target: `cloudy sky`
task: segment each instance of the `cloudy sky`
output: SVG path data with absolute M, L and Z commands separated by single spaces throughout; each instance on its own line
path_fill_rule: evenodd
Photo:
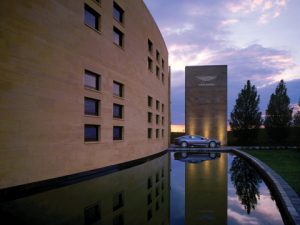
M 300 0 L 295 0 L 144 0 L 159 27 L 166 42 L 169 52 L 169 62 L 172 72 L 171 86 L 172 98 L 172 124 L 184 124 L 184 70 L 186 65 L 201 65 L 228 64 L 228 115 L 232 111 L 235 99 L 248 78 L 256 86 L 261 97 L 261 109 L 264 113 L 271 94 L 274 90 L 279 80 L 284 79 L 287 85 L 291 103 L 296 104 L 300 96 Z

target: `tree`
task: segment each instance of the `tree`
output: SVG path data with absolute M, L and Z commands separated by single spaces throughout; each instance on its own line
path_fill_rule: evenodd
M 266 128 L 285 128 L 290 126 L 291 125 L 292 115 L 292 110 L 289 106 L 290 102 L 290 99 L 287 94 L 287 89 L 283 80 L 281 80 L 276 88 L 275 92 L 276 93 L 271 95 L 267 110 L 266 111 L 266 116 L 264 124 Z
M 300 127 L 300 97 L 298 103 L 299 111 L 294 115 L 294 119 L 293 124 L 295 127 Z
M 259 128 L 262 123 L 261 114 L 261 112 L 259 112 L 259 107 L 260 97 L 257 93 L 257 91 L 255 85 L 252 86 L 250 81 L 248 79 L 246 84 L 239 94 L 237 100 L 236 98 L 236 103 L 232 112 L 231 113 L 230 125 L 232 130 L 243 130 L 248 129 Z

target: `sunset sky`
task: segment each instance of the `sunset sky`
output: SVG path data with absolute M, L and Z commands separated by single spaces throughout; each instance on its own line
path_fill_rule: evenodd
M 171 84 L 172 103 L 171 107 L 172 113 L 172 124 L 184 124 L 184 70 L 186 65 L 201 65 L 228 64 L 228 118 L 233 108 L 238 93 L 249 78 L 256 86 L 261 97 L 261 104 L 260 108 L 264 114 L 270 97 L 280 79 L 285 79 L 291 103 L 296 105 L 300 97 L 300 0 L 294 0 L 144 0 L 160 29 L 168 47 L 170 64 L 172 73 Z

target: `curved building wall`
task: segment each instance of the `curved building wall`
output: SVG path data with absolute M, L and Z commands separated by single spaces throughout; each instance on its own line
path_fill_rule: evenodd
M 142 0 L 113 0 L 58 1 L 31 0 L 25 1 L 10 0 L 0 2 L 0 49 L 0 141 L 1 145 L 0 154 L 0 188 L 4 188 L 86 171 L 148 156 L 166 149 L 168 144 L 169 130 L 169 80 L 168 53 L 162 35 Z M 152 106 L 148 106 L 150 96 L 152 100 Z M 122 95 L 118 96 L 121 87 Z M 93 87 L 93 82 L 99 84 Z

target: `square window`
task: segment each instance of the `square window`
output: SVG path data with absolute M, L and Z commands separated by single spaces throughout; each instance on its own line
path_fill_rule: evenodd
M 114 126 L 113 129 L 113 140 L 123 140 L 123 127 L 121 126 Z
M 113 104 L 113 118 L 117 118 L 122 119 L 123 117 L 123 107 L 125 106 L 118 104 Z
M 148 107 L 152 107 L 152 103 L 153 99 L 152 97 L 148 96 Z
M 113 225 L 124 225 L 124 219 L 123 214 L 117 214 L 119 215 L 114 216 L 113 221 Z
M 124 40 L 124 35 L 118 28 L 114 27 L 113 28 L 113 42 L 118 45 L 118 46 L 123 47 L 124 42 L 123 38 Z
M 156 59 L 159 63 L 160 58 L 160 54 L 158 50 L 156 50 Z
M 96 90 L 100 90 L 101 79 L 100 75 L 87 70 L 85 70 L 84 85 L 87 89 L 88 88 Z
M 151 139 L 152 137 L 152 128 L 148 128 L 148 139 Z
M 114 81 L 113 82 L 113 94 L 116 96 L 120 97 L 124 97 L 124 85 L 118 82 Z
M 153 69 L 153 63 L 152 59 L 148 57 L 148 71 L 149 69 L 152 73 Z
M 162 82 L 164 85 L 165 80 L 164 82 L 165 78 L 164 73 L 162 73 Z
M 86 142 L 93 141 L 98 141 L 99 139 L 99 125 L 87 125 L 87 123 L 84 127 L 84 139 Z
M 156 110 L 159 110 L 159 107 L 160 103 L 157 99 L 156 101 Z
M 93 9 L 89 6 L 86 4 L 85 3 L 84 10 L 84 21 L 86 25 L 93 28 L 94 29 L 99 30 L 99 24 L 100 14 Z
M 100 101 L 96 99 L 85 97 L 84 100 L 85 112 L 84 110 L 85 114 L 85 115 L 89 115 L 98 116 L 99 114 L 99 103 Z
M 118 22 L 123 23 L 124 17 L 124 11 L 115 1 L 113 4 L 113 18 L 118 21 Z
M 151 54 L 153 51 L 153 44 L 151 40 L 149 38 L 148 41 L 148 50 Z
M 156 138 L 159 138 L 159 129 L 156 129 Z
M 152 123 L 152 113 L 150 112 L 148 112 L 148 123 Z
M 156 124 L 159 124 L 159 115 L 156 115 Z
M 159 79 L 159 74 L 160 70 L 158 66 L 156 66 L 156 75 Z
M 97 203 L 94 204 L 89 206 L 84 209 L 84 217 L 85 225 L 89 225 L 93 224 L 99 220 L 101 220 L 101 216 L 99 204 Z
M 122 192 L 120 192 L 115 194 L 114 193 L 113 200 L 113 211 L 115 211 L 120 208 L 124 206 L 124 197 Z

